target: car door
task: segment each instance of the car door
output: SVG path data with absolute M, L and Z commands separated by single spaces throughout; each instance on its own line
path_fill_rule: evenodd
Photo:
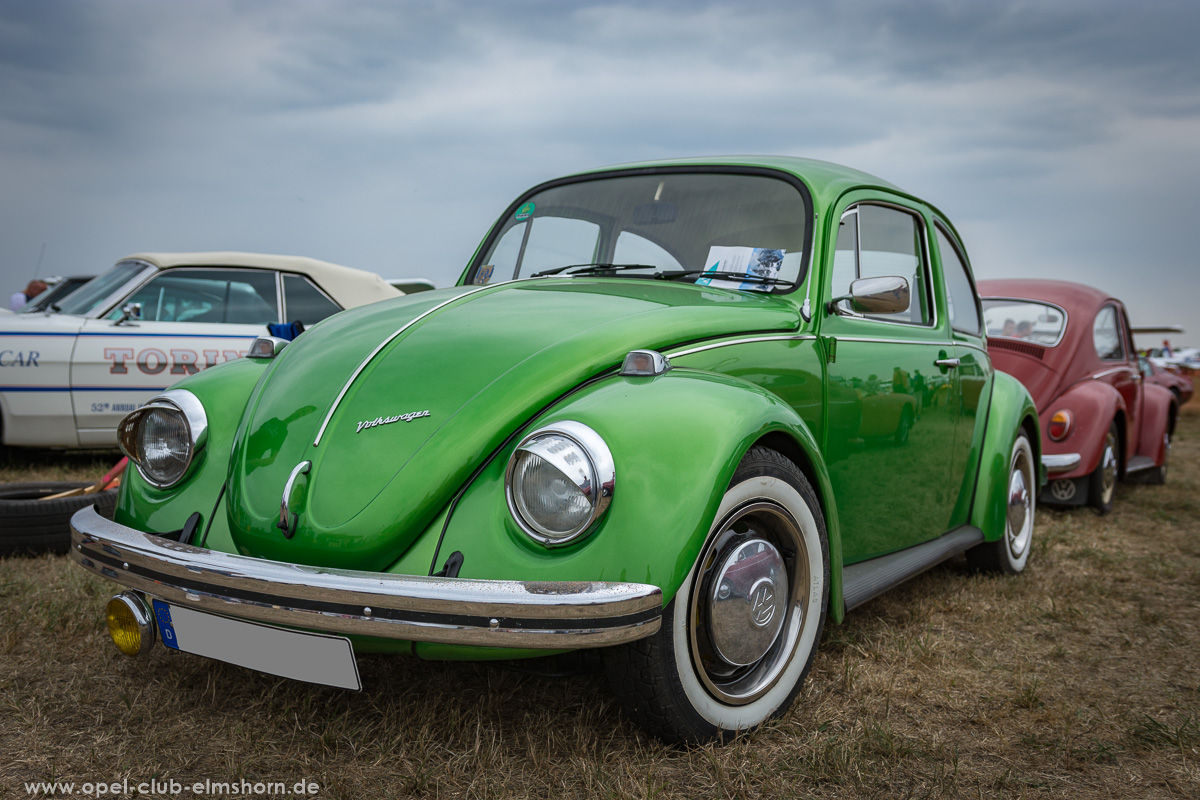
M 981 445 L 984 426 L 980 409 L 986 414 L 986 402 L 993 374 L 993 367 L 986 349 L 981 303 L 965 256 L 956 238 L 940 221 L 935 221 L 934 227 L 941 281 L 944 288 L 947 319 L 958 365 L 953 368 L 960 387 L 961 409 L 956 422 L 954 451 L 955 457 L 947 466 L 948 476 L 947 485 L 961 487 L 950 526 L 962 523 L 969 514 L 975 478 L 975 459 L 970 456 L 977 444 Z
M 1135 354 L 1123 308 L 1111 301 L 1101 307 L 1093 323 L 1093 342 L 1101 362 L 1101 369 L 1092 377 L 1114 387 L 1121 395 L 1126 408 L 1125 461 L 1135 454 L 1140 435 L 1143 379 L 1135 361 Z
M 270 270 L 207 268 L 180 268 L 160 271 L 100 318 L 87 320 L 78 335 L 72 357 L 70 384 L 79 445 L 113 445 L 119 420 L 154 394 L 198 370 L 245 355 L 254 339 L 266 333 L 266 324 L 280 321 L 278 275 Z M 140 304 L 140 319 L 125 319 L 122 309 L 132 303 Z
M 848 564 L 918 544 L 947 531 L 961 487 L 950 485 L 950 466 L 967 460 L 956 443 L 956 426 L 963 409 L 961 386 L 955 367 L 957 356 L 947 322 L 937 314 L 926 220 L 917 208 L 898 198 L 896 202 L 865 201 L 849 205 L 841 216 L 824 290 L 827 299 L 848 295 L 853 279 L 894 275 L 905 278 L 911 290 L 908 309 L 894 314 L 861 314 L 851 311 L 847 301 L 826 305 L 820 333 L 826 353 L 829 420 L 825 430 L 829 469 L 843 532 L 843 553 Z

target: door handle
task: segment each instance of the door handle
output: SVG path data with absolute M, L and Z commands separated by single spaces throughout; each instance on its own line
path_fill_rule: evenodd
M 956 368 L 960 366 L 961 360 L 958 358 L 942 358 L 934 361 L 934 365 L 941 368 Z

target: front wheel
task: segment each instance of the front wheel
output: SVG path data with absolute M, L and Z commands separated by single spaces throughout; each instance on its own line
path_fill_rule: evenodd
M 652 636 L 606 652 L 606 664 L 612 688 L 628 714 L 641 726 L 666 741 L 708 741 L 755 728 L 788 710 L 813 662 L 825 619 L 829 578 L 828 542 L 823 516 L 811 485 L 795 465 L 775 451 L 755 446 L 739 464 L 696 563 L 665 610 L 661 629 Z

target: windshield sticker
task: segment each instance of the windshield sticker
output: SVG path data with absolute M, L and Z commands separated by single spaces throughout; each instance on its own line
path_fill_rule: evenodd
M 535 208 L 535 204 L 531 201 L 525 203 L 519 207 L 515 214 L 515 220 L 519 222 L 527 220 L 533 215 Z
M 764 280 L 750 280 L 742 281 L 732 278 L 723 277 L 701 278 L 696 281 L 697 285 L 717 286 L 723 288 L 758 291 L 770 291 L 773 285 L 768 281 L 778 277 L 786 251 L 782 249 L 720 246 L 711 246 L 708 255 L 705 272 L 745 275 L 749 278 L 759 278 Z
M 431 416 L 429 410 L 415 412 L 410 412 L 398 415 L 385 417 L 377 417 L 372 420 L 358 421 L 356 433 L 359 433 L 363 430 L 400 421 L 408 422 L 415 419 Z
M 490 280 L 494 271 L 494 265 L 484 265 L 479 268 L 474 278 L 473 283 L 477 285 L 486 285 Z

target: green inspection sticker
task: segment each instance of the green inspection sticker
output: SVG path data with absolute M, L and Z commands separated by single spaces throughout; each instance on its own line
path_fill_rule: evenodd
M 532 202 L 527 202 L 518 208 L 515 214 L 515 221 L 523 221 L 528 219 L 533 215 L 535 208 L 535 204 Z

